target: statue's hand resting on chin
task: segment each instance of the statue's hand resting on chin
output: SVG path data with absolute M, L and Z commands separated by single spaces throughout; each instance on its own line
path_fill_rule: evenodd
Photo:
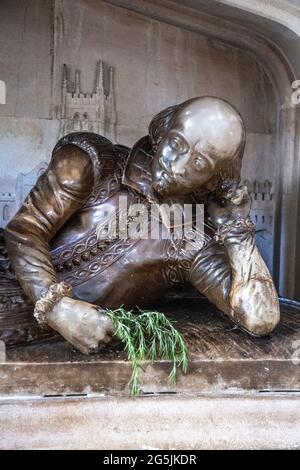
M 47 315 L 47 322 L 49 326 L 58 332 L 70 343 L 83 353 L 88 354 L 97 348 L 100 343 L 106 343 L 110 341 L 115 330 L 113 324 L 105 312 L 95 305 L 83 301 L 77 300 L 67 297 L 63 297 L 60 301 L 53 306 L 51 311 Z
M 250 210 L 251 206 L 251 199 L 248 190 L 246 186 L 238 186 L 234 194 L 225 198 L 217 198 L 215 195 L 211 194 L 208 199 L 208 210 L 210 218 L 213 223 L 217 228 L 232 221 L 236 219 L 244 218 L 245 219 L 249 217 Z

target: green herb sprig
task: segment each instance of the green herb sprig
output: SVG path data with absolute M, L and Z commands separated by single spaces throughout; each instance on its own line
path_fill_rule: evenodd
M 188 360 L 187 348 L 183 337 L 174 327 L 171 321 L 167 319 L 165 315 L 156 311 L 139 310 L 136 314 L 121 307 L 115 310 L 107 309 L 107 314 L 112 321 L 116 329 L 115 335 L 123 342 L 125 350 L 132 365 L 132 374 L 130 382 L 132 396 L 137 395 L 139 390 L 139 375 L 142 362 L 148 360 L 154 361 L 159 359 L 172 361 L 172 367 L 169 378 L 172 383 L 176 383 L 177 369 L 179 366 L 185 374 L 187 370 Z

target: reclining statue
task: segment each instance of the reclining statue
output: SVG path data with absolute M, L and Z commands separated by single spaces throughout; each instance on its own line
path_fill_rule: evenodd
M 149 126 L 149 134 L 138 141 L 131 150 L 121 145 L 114 145 L 104 137 L 88 132 L 71 133 L 60 140 L 54 149 L 48 169 L 41 175 L 20 209 L 6 227 L 4 235 L 11 270 L 28 299 L 35 317 L 42 327 L 49 327 L 59 333 L 80 351 L 88 353 L 110 339 L 115 331 L 113 325 L 105 313 L 105 308 L 129 307 L 150 305 L 176 283 L 190 283 L 230 318 L 236 325 L 253 335 L 260 336 L 269 334 L 279 322 L 280 314 L 278 298 L 269 272 L 255 244 L 254 234 L 255 228 L 249 217 L 251 201 L 247 189 L 239 184 L 241 165 L 245 144 L 245 126 L 237 110 L 224 100 L 213 97 L 197 97 L 166 109 L 153 118 Z M 150 204 L 154 202 L 183 201 L 193 204 L 205 204 L 204 243 L 198 250 L 188 250 L 186 239 L 107 238 L 99 237 L 97 231 L 116 208 L 120 196 L 126 196 L 129 203 Z

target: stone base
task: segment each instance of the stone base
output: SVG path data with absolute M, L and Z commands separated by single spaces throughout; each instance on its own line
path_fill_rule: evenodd
M 139 397 L 131 398 L 128 384 L 131 374 L 131 367 L 119 341 L 106 346 L 97 354 L 85 357 L 64 341 L 58 340 L 6 350 L 6 362 L 0 363 L 0 448 L 7 449 L 154 449 L 277 449 L 300 448 L 300 377 L 299 304 L 287 301 L 281 301 L 282 321 L 271 337 L 254 338 L 239 330 L 204 299 L 197 299 L 172 299 L 157 307 L 176 322 L 176 327 L 183 332 L 189 347 L 190 361 L 187 375 L 179 373 L 177 383 L 173 386 L 168 380 L 171 364 L 167 361 L 148 362 L 143 364 Z
M 286 395 L 279 396 L 243 396 L 225 397 L 151 396 L 134 398 L 118 398 L 104 397 L 23 399 L 15 400 L 0 400 L 0 449 L 7 449 L 158 449 L 300 449 L 300 416 L 299 397 Z
M 155 307 L 160 311 L 164 312 L 174 321 L 177 328 L 182 331 L 188 345 L 190 360 L 187 375 L 179 373 L 177 382 L 174 386 L 167 380 L 172 366 L 169 361 L 144 362 L 141 372 L 141 393 L 184 393 L 191 394 L 272 391 L 300 391 L 300 338 L 299 304 L 287 301 L 281 301 L 282 320 L 280 324 L 270 337 L 254 338 L 238 329 L 223 315 L 204 298 L 196 299 L 171 299 Z M 62 340 L 55 341 L 7 349 L 5 363 L 0 364 L 0 396 L 39 396 L 79 394 L 88 395 L 92 394 L 123 395 L 128 396 L 130 392 L 128 384 L 131 376 L 131 364 L 128 362 L 121 343 L 116 341 L 106 346 L 97 354 L 86 356 L 74 350 L 69 344 Z

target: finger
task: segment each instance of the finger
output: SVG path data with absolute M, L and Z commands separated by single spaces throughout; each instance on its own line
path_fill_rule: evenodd
M 105 311 L 99 308 L 97 309 L 99 316 L 100 314 L 101 319 L 104 324 L 104 327 L 107 333 L 113 335 L 115 332 L 115 327 L 112 321 L 108 316 Z
M 78 350 L 83 354 L 88 355 L 90 352 L 91 348 L 87 345 L 82 343 L 83 342 L 78 341 L 74 338 L 67 340 Z
M 114 325 L 111 319 L 107 317 L 106 328 L 108 334 L 110 335 L 114 335 L 116 330 Z

